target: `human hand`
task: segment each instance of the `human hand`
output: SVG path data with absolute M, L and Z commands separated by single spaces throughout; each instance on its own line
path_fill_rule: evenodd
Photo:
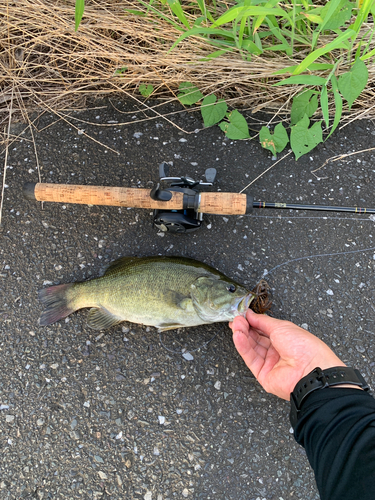
M 237 316 L 229 325 L 233 332 L 233 340 L 236 348 L 248 367 L 266 391 L 286 400 L 290 400 L 290 395 L 298 381 L 318 366 L 323 370 L 331 367 L 346 366 L 323 341 L 307 331 L 288 321 L 280 320 L 261 314 L 257 314 L 249 309 L 245 317 Z

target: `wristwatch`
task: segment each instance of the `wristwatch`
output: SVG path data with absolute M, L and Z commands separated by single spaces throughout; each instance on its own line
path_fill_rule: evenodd
M 321 368 L 317 367 L 297 383 L 290 397 L 291 408 L 290 415 L 290 419 L 293 429 L 297 423 L 302 404 L 306 397 L 311 393 L 319 389 L 345 384 L 349 384 L 357 386 L 361 388 L 365 391 L 369 391 L 370 389 L 368 385 L 358 370 L 348 367 L 334 367 L 323 370 Z

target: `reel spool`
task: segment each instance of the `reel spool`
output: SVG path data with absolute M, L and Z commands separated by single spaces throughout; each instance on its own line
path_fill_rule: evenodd
M 164 162 L 159 167 L 159 183 L 150 191 L 150 196 L 153 200 L 162 201 L 169 201 L 172 196 L 171 192 L 180 192 L 188 197 L 195 198 L 200 189 L 208 186 L 212 186 L 216 176 L 216 168 L 208 168 L 205 172 L 206 182 L 196 181 L 190 177 L 186 176 L 180 177 L 169 177 L 169 165 Z M 153 223 L 156 228 L 164 232 L 178 233 L 179 234 L 192 232 L 200 228 L 203 220 L 203 213 L 195 211 L 193 208 L 178 210 L 171 210 L 155 209 L 153 215 Z M 161 190 L 160 182 L 165 182 L 170 185 Z

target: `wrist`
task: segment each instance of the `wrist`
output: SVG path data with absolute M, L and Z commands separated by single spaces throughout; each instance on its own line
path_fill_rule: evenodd
M 298 382 L 290 396 L 291 407 L 290 418 L 293 428 L 297 423 L 298 419 L 303 403 L 312 392 L 330 387 L 335 388 L 346 386 L 348 388 L 359 388 L 365 391 L 369 391 L 369 387 L 364 379 L 358 370 L 345 366 L 329 367 L 323 370 L 319 367 L 316 368 Z
M 349 384 L 349 383 L 347 384 L 343 384 L 335 386 L 331 386 L 331 388 L 337 389 L 344 388 L 352 388 L 361 390 L 365 390 L 361 387 L 353 384 Z
M 311 373 L 318 367 L 323 371 L 325 370 L 342 367 L 348 366 L 344 363 L 333 353 L 328 353 L 328 356 L 324 357 L 320 355 L 315 357 L 309 364 L 309 366 L 305 368 L 304 374 L 302 378 L 307 376 Z

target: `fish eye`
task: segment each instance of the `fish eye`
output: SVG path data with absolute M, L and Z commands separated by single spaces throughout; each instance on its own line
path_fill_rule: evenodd
M 226 287 L 227 289 L 230 293 L 234 293 L 236 290 L 236 286 L 232 284 Z

